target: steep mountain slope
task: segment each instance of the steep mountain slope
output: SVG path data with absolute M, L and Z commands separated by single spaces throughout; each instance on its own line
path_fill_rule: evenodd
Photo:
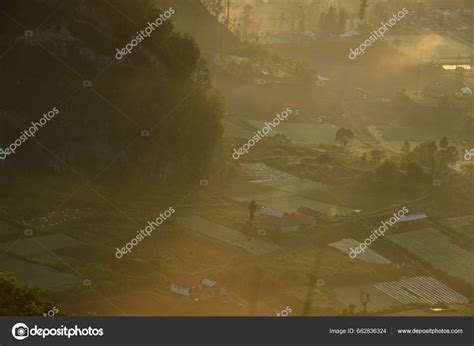
M 2 163 L 4 170 L 14 170 L 20 167 L 52 167 L 57 174 L 76 170 L 93 174 L 108 165 L 114 165 L 122 171 L 144 172 L 161 180 L 181 177 L 180 173 L 188 178 L 190 171 L 198 175 L 205 171 L 213 157 L 218 154 L 222 130 L 220 122 L 221 107 L 210 86 L 209 74 L 193 37 L 175 32 L 172 22 L 177 17 L 178 9 L 165 20 L 123 57 L 117 60 L 117 52 L 125 47 L 161 15 L 150 1 L 112 1 L 74 0 L 70 1 L 40 0 L 32 1 L 2 0 L 0 7 L 0 54 L 2 58 L 0 65 L 0 91 L 3 96 L 0 106 L 1 117 L 0 148 L 6 148 L 46 112 L 57 106 L 59 113 L 53 120 L 38 131 L 35 137 L 28 140 Z

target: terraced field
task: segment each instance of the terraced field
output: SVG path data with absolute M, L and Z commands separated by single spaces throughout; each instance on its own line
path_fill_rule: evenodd
M 328 185 L 306 179 L 301 179 L 261 163 L 250 163 L 241 165 L 244 177 L 243 182 L 237 183 L 229 187 L 225 194 L 231 198 L 240 202 L 256 200 L 259 205 L 271 207 L 287 211 L 295 211 L 302 206 L 316 210 L 327 215 L 348 214 L 354 211 L 351 209 L 311 199 L 304 197 L 308 194 L 316 194 L 321 191 L 330 191 L 332 187 Z

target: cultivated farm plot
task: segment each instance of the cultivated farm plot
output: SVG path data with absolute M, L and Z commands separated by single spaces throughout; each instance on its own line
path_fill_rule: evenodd
M 17 255 L 26 257 L 35 255 L 46 254 L 50 251 L 78 246 L 82 244 L 81 242 L 63 234 L 49 234 L 51 235 L 38 236 L 34 236 L 27 238 L 22 238 L 13 244 L 9 243 L 0 243 L 0 251 L 5 251 Z
M 354 259 L 358 259 L 367 263 L 389 264 L 392 262 L 369 248 L 367 248 L 364 252 L 357 255 Z M 360 242 L 351 238 L 346 239 L 342 239 L 336 242 L 328 244 L 330 246 L 340 251 L 349 255 L 351 248 L 355 248 L 359 246 Z
M 250 139 L 254 134 L 254 132 L 235 123 L 229 120 L 224 118 L 222 122 L 224 130 L 224 137 L 235 138 L 233 137 L 240 138 L 248 138 Z
M 4 253 L 4 257 L 0 258 L 0 269 L 14 274 L 18 281 L 29 286 L 37 286 L 42 289 L 54 291 L 66 289 L 74 285 L 79 284 L 80 280 L 75 274 L 71 274 L 69 269 L 63 269 L 69 272 L 63 272 L 45 265 L 44 262 L 53 263 L 59 266 L 64 267 L 64 262 L 57 258 L 57 255 L 52 251 L 57 251 L 63 249 L 71 249 L 83 243 L 72 238 L 62 234 L 50 234 L 52 235 L 23 237 L 15 241 L 0 243 L 0 253 Z M 8 257 L 8 255 L 13 255 L 28 259 L 28 261 L 15 258 Z M 42 263 L 33 263 L 33 261 L 41 261 Z
M 300 145 L 311 146 L 316 146 L 320 144 L 335 144 L 335 135 L 338 129 L 336 125 L 328 124 L 300 123 L 281 122 L 272 132 L 276 134 L 282 134 L 289 138 L 292 143 Z M 265 126 L 265 123 L 260 121 L 248 121 L 258 130 Z M 356 144 L 357 140 L 353 143 Z
M 427 262 L 434 267 L 441 270 L 446 273 L 464 280 L 474 285 L 474 255 L 457 245 L 448 237 L 439 231 L 434 229 L 427 228 L 420 230 L 401 233 L 387 236 L 392 241 L 411 252 L 419 258 Z
M 447 218 L 439 221 L 440 224 L 446 227 L 453 229 L 458 232 L 471 238 L 474 239 L 474 215 L 469 215 L 465 216 Z
M 244 183 L 233 184 L 226 193 L 231 198 L 240 202 L 244 202 L 252 200 L 256 200 L 259 205 L 275 208 L 285 211 L 295 211 L 302 206 L 313 209 L 327 215 L 348 214 L 353 212 L 353 210 L 304 197 L 303 194 L 314 193 L 331 190 L 331 186 L 323 184 L 306 179 L 301 179 L 284 172 L 261 163 L 241 164 L 245 179 Z
M 29 262 L 15 259 L 7 259 L 0 262 L 0 268 L 4 271 L 12 273 L 21 284 L 25 284 L 31 287 L 35 286 L 48 291 L 59 291 L 64 290 L 73 286 L 81 284 L 80 279 L 75 275 L 70 273 L 62 272 L 44 265 Z
M 445 35 L 441 35 L 432 33 L 418 35 L 414 34 L 408 35 L 391 35 L 387 37 L 387 41 L 393 43 L 397 39 L 401 41 L 397 48 L 406 54 L 415 56 L 418 59 L 422 59 L 428 61 L 432 61 L 434 56 L 437 57 L 456 57 L 460 55 L 468 56 L 472 54 L 472 48 Z M 433 50 L 427 49 L 422 47 L 428 45 L 433 45 Z
M 367 307 L 367 312 L 383 310 L 400 304 L 399 302 L 378 289 L 376 289 L 373 285 L 366 283 L 368 284 L 361 284 L 348 286 L 338 287 L 333 290 L 338 301 L 342 303 L 346 307 L 351 304 L 354 304 L 356 307 L 356 313 L 361 313 L 360 296 L 361 290 L 370 294 L 370 302 Z
M 248 236 L 238 231 L 225 226 L 216 224 L 206 220 L 199 216 L 179 217 L 177 222 L 182 226 L 193 231 L 196 231 L 207 236 L 229 244 L 233 246 L 239 247 L 253 254 L 259 255 L 273 252 L 279 249 L 279 247 L 271 241 L 252 237 L 250 241 L 248 240 Z
M 245 163 L 241 165 L 242 169 L 245 176 L 250 183 L 261 184 L 268 187 L 293 194 L 298 194 L 315 193 L 321 191 L 329 191 L 333 189 L 332 186 L 313 181 L 308 179 L 300 178 L 274 168 L 270 167 L 263 163 Z
M 279 181 L 286 180 L 293 178 L 297 178 L 290 174 L 274 168 L 270 167 L 263 163 L 243 163 L 240 165 L 244 175 L 247 180 L 251 182 Z
M 421 304 L 435 304 L 442 302 L 449 304 L 453 304 L 458 303 L 463 304 L 468 302 L 468 299 L 444 284 L 429 276 L 418 276 L 392 281 L 352 285 L 348 286 L 338 287 L 333 290 L 338 300 L 345 306 L 353 303 L 356 307 L 360 307 L 359 299 L 361 290 L 370 294 L 370 302 L 367 307 L 368 311 L 378 311 L 390 308 L 402 304 L 418 303 Z
M 435 304 L 439 302 L 443 302 L 448 304 L 453 303 L 467 303 L 468 299 L 432 277 L 428 276 L 421 276 L 401 279 L 396 281 L 376 283 L 377 284 L 372 285 L 394 299 L 404 304 L 414 303 L 431 304 Z
M 241 202 L 247 202 L 251 200 L 256 200 L 258 204 L 262 206 L 275 208 L 283 211 L 294 212 L 300 207 L 303 206 L 317 211 L 330 216 L 339 215 L 346 215 L 353 212 L 353 210 L 339 206 L 302 197 L 283 191 L 264 186 L 259 186 L 263 184 L 257 184 L 248 187 L 238 186 L 234 187 L 227 192 L 231 199 Z

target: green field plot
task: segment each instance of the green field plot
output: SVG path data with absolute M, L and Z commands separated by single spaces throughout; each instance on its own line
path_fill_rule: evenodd
M 409 55 L 413 55 L 420 59 L 431 61 L 437 57 L 456 57 L 459 55 L 466 55 L 468 56 L 472 54 L 472 48 L 445 35 L 441 35 L 432 33 L 418 35 L 414 34 L 408 35 L 390 35 L 387 39 L 388 42 L 392 42 L 398 39 L 401 43 L 397 47 L 405 53 Z M 433 49 L 423 49 L 423 47 L 428 45 L 433 47 Z
M 250 164 L 241 164 L 243 175 L 245 182 L 231 185 L 225 193 L 231 198 L 240 202 L 244 202 L 252 200 L 256 200 L 259 205 L 270 207 L 293 212 L 302 206 L 313 209 L 327 215 L 348 214 L 354 212 L 350 209 L 304 197 L 308 194 L 316 194 L 322 191 L 329 191 L 334 188 L 330 185 L 324 184 L 307 179 L 302 179 L 260 163 L 252 163 Z
M 303 206 L 312 209 L 329 216 L 342 215 L 346 215 L 352 213 L 354 210 L 331 204 L 314 200 L 296 195 L 284 190 L 280 190 L 280 188 L 274 188 L 260 184 L 250 184 L 246 186 L 234 186 L 230 189 L 227 192 L 231 199 L 241 202 L 247 202 L 251 200 L 255 200 L 261 206 L 276 208 L 277 209 L 288 212 L 295 212 L 299 207 Z M 286 189 L 282 185 L 281 188 Z
M 26 238 L 22 238 L 13 244 L 7 243 L 0 243 L 0 251 L 8 251 L 8 253 L 26 257 L 46 253 L 59 249 L 69 248 L 81 245 L 82 243 L 66 235 L 60 234 L 53 234 L 37 237 L 34 236 Z
M 57 291 L 66 289 L 76 285 L 82 284 L 81 280 L 76 276 L 68 272 L 62 272 L 52 268 L 42 265 L 15 259 L 7 259 L 0 262 L 0 268 L 4 271 L 14 274 L 18 281 L 29 286 L 35 286 L 41 289 L 51 291 Z
M 450 228 L 462 234 L 474 239 L 474 215 L 466 215 L 468 216 L 463 216 L 444 219 L 438 222 L 446 227 Z
M 278 246 L 269 240 L 259 239 L 252 237 L 250 241 L 248 236 L 238 231 L 225 226 L 216 224 L 206 220 L 199 216 L 191 216 L 179 218 L 178 223 L 182 226 L 193 231 L 196 231 L 204 235 L 226 243 L 230 245 L 242 248 L 247 251 L 254 254 L 263 254 L 272 252 L 278 250 Z
M 324 184 L 307 179 L 299 178 L 287 173 L 268 166 L 262 163 L 245 163 L 240 165 L 247 180 L 252 183 L 277 189 L 291 194 L 295 194 L 299 195 L 313 193 L 321 191 L 329 191 L 333 189 L 331 185 Z
M 320 144 L 335 144 L 335 135 L 338 129 L 336 125 L 329 124 L 299 123 L 282 122 L 272 131 L 275 133 L 284 135 L 290 139 L 292 143 L 300 145 L 313 146 Z M 249 121 L 255 128 L 260 129 L 265 126 L 264 122 L 258 121 Z M 357 140 L 353 142 L 357 144 Z
M 361 260 L 368 263 L 372 263 L 387 264 L 391 263 L 391 261 L 382 256 L 378 254 L 374 251 L 368 248 L 364 252 L 357 255 L 355 259 Z M 351 238 L 346 239 L 342 239 L 336 242 L 328 244 L 328 245 L 340 251 L 349 255 L 352 249 L 354 249 L 360 245 L 360 242 Z
M 390 240 L 401 246 L 439 270 L 458 278 L 462 279 L 474 285 L 474 255 L 454 243 L 449 237 L 434 229 L 424 229 L 387 236 Z
M 250 138 L 254 135 L 254 131 L 251 131 L 251 130 L 240 125 L 228 119 L 223 119 L 222 122 L 224 130 L 224 137 L 234 138 Z

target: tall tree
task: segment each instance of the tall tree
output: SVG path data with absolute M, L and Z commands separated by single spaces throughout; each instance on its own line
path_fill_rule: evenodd
M 448 140 L 446 136 L 443 136 L 441 140 L 440 139 L 440 143 L 439 146 L 443 149 L 447 147 L 449 145 Z
M 401 149 L 401 154 L 402 156 L 406 156 L 410 153 L 411 147 L 409 142 L 407 141 L 405 141 L 403 147 Z
M 437 156 L 439 163 L 440 167 L 443 169 L 447 168 L 449 165 L 454 164 L 458 161 L 459 161 L 460 157 L 459 153 L 456 147 L 452 146 L 446 146 L 446 147 L 438 151 Z
M 434 158 L 438 148 L 437 144 L 433 141 L 428 141 L 421 143 L 414 148 L 413 151 L 415 157 L 417 161 L 419 161 L 423 166 L 430 167 L 434 170 L 434 167 L 432 167 Z
M 304 32 L 306 28 L 306 19 L 305 12 L 302 6 L 300 5 L 298 9 L 298 25 L 297 25 L 299 33 L 300 32 Z
M 337 32 L 339 34 L 344 32 L 345 30 L 347 18 L 347 12 L 344 8 L 340 8 L 339 11 L 338 15 Z
M 355 137 L 353 132 L 349 129 L 344 128 L 340 128 L 336 133 L 336 141 L 345 148 L 349 143 L 353 141 Z
M 359 7 L 359 17 L 361 20 L 365 20 L 366 14 L 366 10 L 369 5 L 368 4 L 368 0 L 361 0 L 361 3 Z
M 335 34 L 337 32 L 338 22 L 336 11 L 336 8 L 333 6 L 331 6 L 328 11 L 325 22 L 326 27 L 326 31 L 331 34 Z
M 248 4 L 244 6 L 241 16 L 241 28 L 242 38 L 247 40 L 252 22 L 252 9 L 253 9 L 251 5 Z
M 365 315 L 367 312 L 367 306 L 370 300 L 370 295 L 369 293 L 362 290 L 361 289 L 360 296 L 360 300 L 363 307 L 363 314 Z

